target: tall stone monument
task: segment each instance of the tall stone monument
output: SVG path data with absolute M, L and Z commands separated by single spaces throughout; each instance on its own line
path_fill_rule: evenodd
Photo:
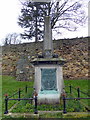
M 36 93 L 37 91 L 38 97 L 38 103 L 40 104 L 44 103 L 49 104 L 53 104 L 58 103 L 60 102 L 60 98 L 62 91 L 63 93 L 64 84 L 63 77 L 62 66 L 65 62 L 64 59 L 58 58 L 56 54 L 55 56 L 53 53 L 53 49 L 52 32 L 51 27 L 50 18 L 51 17 L 47 16 L 45 18 L 45 28 L 43 49 L 43 53 L 42 58 L 40 57 L 37 58 L 32 61 L 33 65 L 34 63 L 35 69 L 35 77 L 34 86 Z

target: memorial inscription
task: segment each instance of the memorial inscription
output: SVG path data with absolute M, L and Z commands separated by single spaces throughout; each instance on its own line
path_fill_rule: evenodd
M 44 90 L 56 90 L 56 69 L 41 69 L 41 88 L 42 92 Z

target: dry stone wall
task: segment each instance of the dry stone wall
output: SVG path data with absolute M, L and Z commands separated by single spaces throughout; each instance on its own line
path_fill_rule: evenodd
M 63 70 L 64 78 L 67 79 L 84 79 L 88 78 L 88 41 L 90 38 L 86 37 L 87 38 L 80 38 L 68 39 L 54 40 L 53 43 L 54 49 L 54 53 L 59 55 L 61 57 L 67 60 L 67 63 L 63 66 Z M 11 45 L 3 46 L 2 49 L 2 74 L 5 75 L 11 75 L 16 76 L 17 70 L 17 64 L 19 60 L 22 53 L 23 53 L 25 58 L 27 62 L 27 71 L 28 79 L 24 79 L 27 80 L 33 80 L 34 78 L 34 68 L 32 64 L 30 62 L 39 55 L 41 55 L 43 51 L 43 42 L 40 42 L 36 43 L 27 43 L 15 45 Z

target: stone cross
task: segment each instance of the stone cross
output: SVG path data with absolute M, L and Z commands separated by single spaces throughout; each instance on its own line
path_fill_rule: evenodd
M 50 16 L 45 16 L 45 23 L 44 32 L 45 30 L 44 35 L 44 51 L 43 51 L 45 59 L 46 58 L 52 58 L 53 47 L 52 42 L 52 33 L 50 20 Z

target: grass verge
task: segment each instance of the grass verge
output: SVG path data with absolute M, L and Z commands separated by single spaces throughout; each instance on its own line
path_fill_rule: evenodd
M 33 86 L 33 82 L 16 81 L 14 77 L 7 76 L 3 76 L 2 78 L 3 90 L 2 88 L 3 99 L 3 101 L 5 97 L 4 98 L 4 94 L 8 94 L 10 96 L 20 88 L 24 88 L 26 85 L 31 86 Z M 88 80 L 65 80 L 64 83 L 65 81 L 65 86 L 67 86 L 71 85 L 76 88 L 79 87 L 80 87 L 80 91 L 81 89 L 82 91 L 87 93 L 88 91 Z M 20 104 L 15 109 L 14 108 L 12 112 L 20 112 L 18 113 L 22 112 L 20 113 L 25 112 L 32 112 L 30 113 L 34 112 L 34 105 L 29 103 L 31 102 L 29 101 L 20 101 Z M 85 107 L 83 108 L 80 102 L 81 100 L 79 101 L 69 101 L 67 104 L 67 112 L 70 112 L 75 111 L 73 112 L 80 111 L 86 111 L 86 109 L 84 110 Z M 63 109 L 63 105 L 62 103 L 59 105 L 44 105 L 38 106 L 38 110 L 45 111 L 52 111 L 52 112 L 53 113 L 53 111 L 56 111 L 61 110 Z M 57 118 L 62 118 L 62 117 L 61 113 L 53 114 L 50 115 L 50 113 L 46 113 L 48 114 L 44 114 L 39 117 L 43 118 L 47 117 L 46 118 L 52 117 L 56 118 L 57 115 Z M 67 96 L 70 97 L 77 97 L 77 91 L 73 89 L 72 90 L 72 94 L 68 94 L 70 93 L 70 88 L 68 87 L 66 87 L 65 90 L 67 92 Z M 27 96 L 24 97 L 27 97 L 31 95 L 33 90 L 30 89 L 28 92 Z M 12 105 L 13 103 L 14 105 L 14 101 L 11 101 L 11 103 L 9 103 L 9 109 Z M 84 102 L 87 106 L 89 101 L 85 100 L 83 101 L 81 102 Z M 81 94 L 81 97 L 87 97 L 83 94 Z M 3 113 L 5 108 L 4 107 L 4 101 L 3 102 Z M 77 109 L 78 107 L 79 105 L 79 109 Z

